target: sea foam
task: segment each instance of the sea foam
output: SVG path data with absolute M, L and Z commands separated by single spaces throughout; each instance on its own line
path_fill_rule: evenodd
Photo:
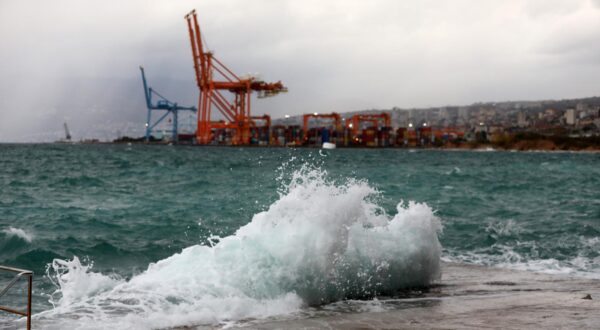
M 55 260 L 48 273 L 58 287 L 53 297 L 54 309 L 36 315 L 37 321 L 46 328 L 107 328 L 112 324 L 122 328 L 159 328 L 208 324 L 212 325 L 293 314 L 307 307 L 348 299 L 363 299 L 392 294 L 408 287 L 425 286 L 439 280 L 441 247 L 438 238 L 441 228 L 440 222 L 428 205 L 411 202 L 398 204 L 396 216 L 389 216 L 374 202 L 379 193 L 365 181 L 350 179 L 341 184 L 334 183 L 322 169 L 306 167 L 292 173 L 291 180 L 280 193 L 280 197 L 265 211 L 254 215 L 249 223 L 230 236 L 213 240 L 212 246 L 197 245 L 189 247 L 170 257 L 149 265 L 148 269 L 128 281 L 93 272 L 76 258 L 69 260 Z
M 441 259 L 446 262 L 467 263 L 480 265 L 557 275 L 566 275 L 592 279 L 600 279 L 600 258 L 596 254 L 600 249 L 600 237 L 587 238 L 580 235 L 579 240 L 579 255 L 569 258 L 545 258 L 533 257 L 523 252 L 519 253 L 513 244 L 496 243 L 489 248 L 485 248 L 470 252 L 458 251 L 448 250 Z M 492 223 L 484 230 L 495 240 L 500 236 L 511 237 L 524 230 L 516 223 L 510 220 L 505 223 Z M 529 247 L 532 252 L 540 249 L 538 241 L 518 241 L 517 245 Z

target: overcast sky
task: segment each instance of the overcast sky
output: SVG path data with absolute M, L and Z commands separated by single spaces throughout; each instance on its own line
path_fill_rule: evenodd
M 428 0 L 303 0 L 101 1 L 58 1 L 0 0 L 0 141 L 25 141 L 54 140 L 62 134 L 62 121 L 68 121 L 77 139 L 89 136 L 113 138 L 116 133 L 140 132 L 146 116 L 138 66 L 145 65 L 151 86 L 179 103 L 196 104 L 198 92 L 194 78 L 185 14 L 195 8 L 198 12 L 201 28 L 210 48 L 219 59 L 239 74 L 258 73 L 267 81 L 283 81 L 290 93 L 253 102 L 253 114 L 270 113 L 273 117 L 306 112 L 350 111 L 371 108 L 403 108 L 469 104 L 480 101 L 559 99 L 600 95 L 600 0 L 456 0 L 450 1 Z

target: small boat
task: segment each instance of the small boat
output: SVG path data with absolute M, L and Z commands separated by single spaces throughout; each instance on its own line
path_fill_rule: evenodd
M 336 149 L 336 145 L 333 143 L 328 142 L 324 142 L 322 146 L 323 149 Z

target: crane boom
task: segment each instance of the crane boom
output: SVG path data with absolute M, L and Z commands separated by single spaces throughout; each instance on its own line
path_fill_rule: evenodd
M 71 139 L 71 135 L 66 122 L 64 122 L 65 138 L 68 141 L 72 140 Z
M 250 144 L 250 130 L 254 125 L 250 108 L 251 93 L 257 90 L 259 98 L 273 96 L 283 92 L 287 92 L 287 88 L 279 81 L 274 83 L 268 83 L 251 77 L 242 79 L 215 57 L 212 52 L 205 50 L 196 11 L 193 10 L 184 17 L 186 19 L 192 52 L 194 68 L 199 94 L 196 138 L 198 144 L 210 144 L 213 139 L 212 129 L 227 127 L 234 130 L 235 134 L 232 138 L 232 144 Z M 225 123 L 218 123 L 212 120 L 213 107 L 228 121 Z M 232 100 L 224 96 L 220 91 L 227 91 L 234 95 Z
M 196 112 L 196 107 L 187 107 L 178 105 L 176 102 L 172 102 L 148 86 L 145 74 L 144 68 L 140 66 L 141 75 L 142 79 L 147 110 L 147 120 L 145 125 L 146 131 L 145 137 L 147 142 L 150 141 L 153 129 L 160 123 L 170 114 L 172 115 L 172 130 L 171 130 L 173 142 L 178 142 L 178 115 L 179 111 L 189 111 Z M 151 119 L 153 111 L 161 111 L 163 113 L 156 122 L 152 123 Z M 153 104 L 152 99 L 153 94 L 158 98 L 156 104 Z

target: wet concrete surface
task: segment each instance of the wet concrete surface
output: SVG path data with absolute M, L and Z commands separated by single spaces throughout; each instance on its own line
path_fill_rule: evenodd
M 441 284 L 408 298 L 380 299 L 378 303 L 382 308 L 368 308 L 364 311 L 356 311 L 356 306 L 361 306 L 361 302 L 347 302 L 350 311 L 346 311 L 342 308 L 334 308 L 330 310 L 316 311 L 312 314 L 289 319 L 252 321 L 230 326 L 234 328 L 267 329 L 600 329 L 600 280 L 557 275 L 549 275 L 520 271 L 469 265 L 444 263 Z

